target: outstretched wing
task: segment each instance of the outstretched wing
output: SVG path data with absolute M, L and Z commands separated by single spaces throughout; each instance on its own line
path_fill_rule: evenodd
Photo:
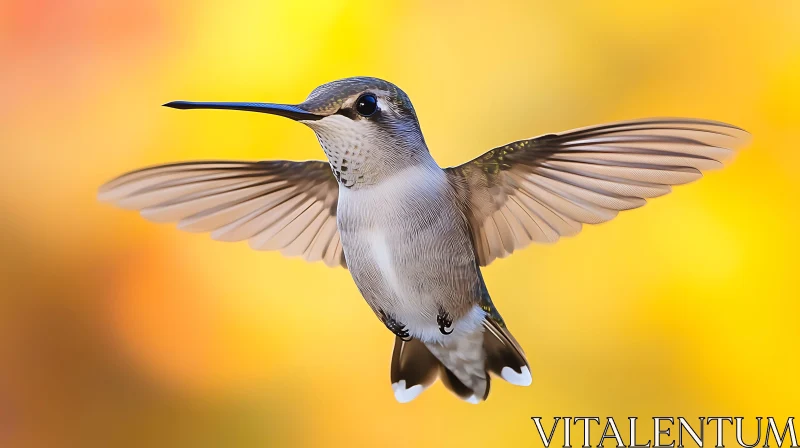
M 329 266 L 346 266 L 336 222 L 338 185 L 328 164 L 320 161 L 272 161 L 250 162 L 224 161 L 203 161 L 170 164 L 146 168 L 125 174 L 103 185 L 99 191 L 99 199 L 113 203 L 123 208 L 140 210 L 143 217 L 156 222 L 178 222 L 178 229 L 194 232 L 211 232 L 212 238 L 223 241 L 249 240 L 250 247 L 260 250 L 278 250 L 286 256 L 302 256 L 309 261 L 323 260 Z
M 731 125 L 706 120 L 675 118 L 655 118 L 600 125 L 518 141 L 496 148 L 469 162 L 446 170 L 459 196 L 464 211 L 469 220 L 479 262 L 484 266 L 534 242 L 554 242 L 563 236 L 575 235 L 581 230 L 582 224 L 594 224 L 611 220 L 620 211 L 640 207 L 646 203 L 645 199 L 663 195 L 671 191 L 670 186 L 690 182 L 701 177 L 701 171 L 718 168 L 733 155 L 733 151 L 749 142 L 749 133 Z

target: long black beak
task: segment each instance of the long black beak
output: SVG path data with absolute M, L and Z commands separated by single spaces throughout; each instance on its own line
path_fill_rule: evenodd
M 290 105 L 266 103 L 230 102 L 201 102 L 179 101 L 174 101 L 164 104 L 164 106 L 179 109 L 213 109 L 236 110 L 257 112 L 271 114 L 286 117 L 297 121 L 314 120 L 318 120 L 324 117 L 307 111 L 295 105 Z

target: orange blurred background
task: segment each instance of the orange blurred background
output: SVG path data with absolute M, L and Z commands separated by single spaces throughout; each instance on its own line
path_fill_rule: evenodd
M 0 144 L 4 165 L 0 192 L 0 447 L 423 446 L 541 446 L 531 416 L 577 416 L 728 416 L 792 416 L 800 402 L 798 243 L 800 149 L 800 3 L 795 1 L 557 2 L 493 2 L 469 8 L 460 2 L 274 1 L 255 0 L 215 2 L 0 0 Z M 755 140 L 731 165 L 644 207 L 551 246 L 533 246 L 484 270 L 490 293 L 533 364 L 534 385 L 521 389 L 496 380 L 489 400 L 478 407 L 463 403 L 437 385 L 406 406 L 395 403 L 387 374 L 393 338 L 363 302 L 347 271 L 210 240 L 207 235 L 186 234 L 96 201 L 96 188 L 111 177 L 144 165 L 195 159 L 322 159 L 312 131 L 291 121 L 262 115 L 219 111 L 179 112 L 159 105 L 176 99 L 299 102 L 318 84 L 353 75 L 378 76 L 400 85 L 413 100 L 431 150 L 442 166 L 455 165 L 508 141 L 614 120 L 654 116 L 703 117 L 732 123 L 751 131 Z

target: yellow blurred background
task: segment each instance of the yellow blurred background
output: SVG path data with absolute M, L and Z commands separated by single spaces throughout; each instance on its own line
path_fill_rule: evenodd
M 786 416 L 799 412 L 798 237 L 800 182 L 800 1 L 556 2 L 491 2 L 470 6 L 460 2 L 284 1 L 105 1 L 4 0 L 0 2 L 0 225 L 0 447 L 437 446 L 542 446 L 530 416 L 543 416 L 547 430 L 554 416 L 655 416 Z M 407 406 L 394 402 L 388 370 L 393 338 L 362 300 L 347 271 L 211 240 L 207 235 L 187 234 L 95 201 L 96 188 L 111 177 L 144 165 L 195 159 L 322 159 L 312 131 L 288 120 L 256 114 L 215 111 L 180 112 L 159 106 L 176 99 L 299 102 L 320 83 L 353 75 L 379 76 L 400 85 L 413 100 L 430 148 L 442 166 L 455 165 L 508 141 L 614 120 L 655 116 L 690 116 L 726 121 L 749 130 L 755 141 L 731 165 L 646 206 L 551 246 L 533 246 L 485 269 L 488 290 L 533 364 L 534 385 L 521 389 L 496 380 L 489 400 L 478 407 L 462 403 L 438 384 Z

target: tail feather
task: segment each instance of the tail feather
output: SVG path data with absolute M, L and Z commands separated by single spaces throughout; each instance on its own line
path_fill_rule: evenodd
M 486 370 L 499 376 L 509 383 L 522 386 L 527 386 L 531 384 L 532 380 L 528 363 L 523 351 L 515 339 L 503 324 L 488 317 L 484 322 L 484 348 L 486 355 Z
M 461 399 L 473 404 L 478 404 L 480 401 L 478 397 L 472 389 L 464 384 L 455 374 L 443 365 L 440 365 L 440 377 L 444 386 Z M 487 375 L 484 396 L 481 397 L 482 401 L 486 399 L 488 395 L 490 387 L 490 380 Z
M 522 386 L 530 385 L 532 380 L 528 363 L 521 348 L 515 339 L 500 320 L 487 316 L 482 325 L 475 333 L 455 335 L 446 344 L 434 343 L 424 343 L 415 339 L 408 341 L 396 338 L 392 360 L 391 371 L 392 388 L 398 401 L 404 403 L 414 399 L 432 384 L 439 377 L 446 388 L 463 400 L 474 404 L 487 399 L 490 388 L 490 373 L 498 376 L 510 383 Z
M 439 362 L 420 340 L 413 339 L 407 342 L 396 336 L 391 366 L 391 376 L 392 386 L 396 399 L 402 403 L 409 402 L 415 398 L 428 387 L 435 382 L 439 372 Z

